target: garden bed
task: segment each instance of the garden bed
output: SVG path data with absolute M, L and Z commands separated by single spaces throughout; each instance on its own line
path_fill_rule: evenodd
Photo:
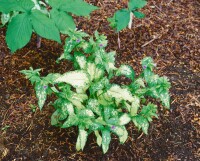
M 178 1 L 166 0 L 150 0 L 147 6 L 143 10 L 147 17 L 142 20 L 134 20 L 132 29 L 123 30 L 119 35 L 121 42 L 121 48 L 118 47 L 118 35 L 110 28 L 106 19 L 112 16 L 115 11 L 126 5 L 126 1 L 102 1 L 90 0 L 89 2 L 101 8 L 91 15 L 91 19 L 80 18 L 76 18 L 79 29 L 91 34 L 96 30 L 108 36 L 108 51 L 113 50 L 117 50 L 117 60 L 116 65 L 125 64 L 130 64 L 138 75 L 141 69 L 140 61 L 146 56 L 151 56 L 157 64 L 157 73 L 168 77 L 172 85 L 171 92 L 171 107 L 170 111 L 164 111 L 159 115 L 159 119 L 154 119 L 151 125 L 147 136 L 138 130 L 131 124 L 127 126 L 129 137 L 125 144 L 120 145 L 117 137 L 113 135 L 109 150 L 105 155 L 96 143 L 96 140 L 93 134 L 89 138 L 83 152 L 78 152 L 75 150 L 78 128 L 61 129 L 50 125 L 50 119 L 51 115 L 54 110 L 52 106 L 46 104 L 42 111 L 37 110 L 33 113 L 33 108 L 37 105 L 37 101 L 33 87 L 18 71 L 28 69 L 31 65 L 34 69 L 42 67 L 42 75 L 52 72 L 64 72 L 72 68 L 71 63 L 66 61 L 56 64 L 56 60 L 63 51 L 62 46 L 58 43 L 43 39 L 41 48 L 37 49 L 36 44 L 36 35 L 33 36 L 30 43 L 24 48 L 19 50 L 12 56 L 5 42 L 5 28 L 0 29 L 0 118 L 0 154 L 4 151 L 5 157 L 2 159 L 6 161 L 15 160 L 61 160 L 125 160 L 200 160 L 200 154 L 199 130 L 200 126 L 200 104 L 199 100 L 200 94 L 200 37 L 199 33 L 200 27 L 200 3 L 196 0 L 182 0 Z M 54 98 L 48 98 L 49 102 Z

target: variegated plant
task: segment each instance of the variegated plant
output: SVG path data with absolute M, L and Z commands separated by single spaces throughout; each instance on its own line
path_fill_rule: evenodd
M 132 67 L 128 65 L 123 65 L 119 68 L 115 67 L 115 52 L 111 52 L 107 53 L 105 50 L 107 43 L 106 37 L 95 32 L 95 37 L 86 38 L 89 36 L 85 33 L 80 31 L 70 32 L 68 34 L 69 36 L 66 40 L 65 48 L 64 52 L 58 60 L 65 59 L 73 61 L 74 66 L 74 70 L 61 74 L 50 74 L 42 78 L 39 73 L 40 69 L 33 70 L 33 69 L 21 71 L 31 82 L 35 87 L 36 95 L 38 99 L 39 108 L 42 109 L 46 100 L 48 94 L 54 93 L 57 97 L 57 99 L 54 103 L 55 111 L 51 118 L 51 124 L 63 128 L 68 128 L 72 126 L 78 126 L 79 130 L 76 146 L 77 150 L 83 149 L 86 143 L 87 138 L 90 133 L 94 132 L 97 138 L 97 144 L 102 147 L 104 154 L 108 150 L 111 139 L 111 133 L 115 134 L 119 137 L 120 143 L 124 143 L 127 139 L 128 135 L 125 125 L 131 122 L 139 129 L 141 129 L 147 135 L 149 125 L 153 117 L 158 117 L 156 105 L 147 101 L 144 97 L 150 96 L 161 101 L 168 110 L 170 106 L 170 98 L 169 93 L 170 83 L 166 77 L 160 77 L 152 72 L 155 65 L 150 57 L 146 57 L 142 61 L 143 72 L 136 78 L 135 73 Z M 118 85 L 111 82 L 111 78 L 124 76 L 130 79 L 131 83 L 128 85 Z

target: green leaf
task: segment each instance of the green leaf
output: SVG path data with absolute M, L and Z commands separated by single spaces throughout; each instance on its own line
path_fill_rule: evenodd
M 23 70 L 19 72 L 23 74 L 27 77 L 26 78 L 30 80 L 32 85 L 36 82 L 40 82 L 41 81 L 40 77 L 40 73 L 38 73 L 42 70 L 41 69 L 37 69 L 33 70 L 33 69 L 31 66 L 29 70 Z
M 129 11 L 126 9 L 121 9 L 123 10 L 119 10 L 115 13 L 116 15 L 115 14 L 117 28 L 117 32 L 118 32 L 127 27 L 129 23 L 130 19 L 130 11 Z
M 67 97 L 68 100 L 78 108 L 81 109 L 85 107 L 82 105 L 83 101 L 87 100 L 88 98 L 89 97 L 85 94 L 82 94 L 74 93 Z
M 110 27 L 115 28 L 117 27 L 116 17 L 115 13 L 114 16 L 110 18 L 107 19 L 110 24 L 109 25 Z
M 86 68 L 88 73 L 90 76 L 90 81 L 97 80 L 99 79 L 103 76 L 104 72 L 102 68 L 100 67 L 102 66 L 96 66 L 95 63 L 93 63 L 89 62 L 88 64 L 87 62 L 87 68 Z
M 87 73 L 83 72 L 85 71 L 78 70 L 76 71 L 68 72 L 62 75 L 57 79 L 56 78 L 55 83 L 59 83 L 64 82 L 69 84 L 76 88 L 83 88 L 89 84 L 89 79 Z
M 20 9 L 19 8 L 18 4 L 17 6 L 17 1 L 15 0 L 0 0 L 0 5 L 1 3 L 0 8 L 0 12 L 8 14 L 6 13 L 8 13 L 12 11 Z
M 133 117 L 132 118 L 133 123 L 134 121 L 135 127 L 136 125 L 139 129 L 140 131 L 141 127 L 143 131 L 146 135 L 148 133 L 149 123 L 150 122 L 152 121 L 152 117 L 158 117 L 156 113 L 157 111 L 157 106 L 156 106 L 153 104 L 150 103 L 146 106 L 144 106 L 139 114 Z
M 58 9 L 60 9 L 58 8 L 62 5 L 64 5 L 65 1 L 66 0 L 48 0 L 48 4 L 52 7 Z M 65 5 L 67 5 L 66 3 Z
M 32 11 L 31 10 L 34 6 L 34 2 L 30 0 L 20 0 L 16 3 L 20 6 L 20 10 L 18 11 L 28 12 Z
M 121 65 L 119 69 L 117 70 L 116 75 L 118 76 L 123 75 L 133 80 L 134 80 L 135 74 L 135 73 L 132 67 L 128 65 Z
M 38 105 L 40 109 L 41 111 L 42 109 L 42 108 L 46 100 L 47 96 L 47 89 L 46 85 L 44 85 L 39 82 L 40 83 L 36 83 L 35 86 L 36 96 L 38 100 Z
M 110 95 L 107 94 L 109 93 L 104 93 L 104 92 L 100 90 L 100 91 L 97 92 L 98 100 L 100 104 L 105 106 L 110 105 L 114 103 L 114 101 Z
M 79 111 L 78 116 L 81 118 L 85 118 L 83 117 L 87 118 L 91 118 L 92 117 L 93 119 L 94 115 L 95 114 L 91 111 L 93 110 L 87 109 L 81 109 L 83 110 Z
M 87 131 L 83 130 L 84 129 L 79 129 L 79 134 L 77 139 L 76 146 L 77 151 L 79 151 L 81 148 L 83 150 L 87 140 L 87 135 L 88 137 Z
M 142 64 L 143 69 L 146 70 L 147 69 L 148 70 L 153 71 L 153 69 L 156 65 L 154 63 L 152 58 L 150 57 L 147 57 L 143 58 L 141 62 Z
M 126 100 L 130 102 L 134 101 L 134 99 L 130 91 L 126 88 L 121 88 L 121 87 L 117 85 L 113 85 L 107 92 L 107 94 L 115 98 L 115 99 Z
M 124 125 L 128 124 L 131 120 L 130 116 L 126 113 L 124 113 L 121 117 L 120 115 L 119 121 L 119 125 Z
M 115 58 L 116 52 L 111 52 L 107 53 L 103 50 L 98 50 L 95 54 L 95 64 L 98 64 L 104 67 L 108 73 L 112 73 L 110 72 L 117 69 L 115 66 Z
M 53 125 L 53 126 L 58 124 L 59 122 L 60 113 L 58 109 L 52 114 L 51 119 L 51 125 Z
M 90 81 L 93 81 L 95 74 L 96 65 L 94 63 L 90 63 L 90 61 L 87 65 L 87 71 L 90 76 Z
M 144 76 L 145 80 L 147 83 L 151 81 L 153 76 L 154 76 L 154 73 L 148 68 L 146 69 L 145 69 L 143 73 L 144 73 Z
M 74 115 L 75 114 L 73 106 L 70 102 L 66 101 L 65 100 L 62 104 L 61 110 L 60 108 L 62 114 L 65 116 L 67 116 L 69 114 L 70 115 Z
M 124 132 L 124 128 L 123 130 L 122 126 L 111 126 L 110 130 L 114 133 L 119 136 L 123 136 Z
M 131 116 L 133 116 L 137 115 L 138 110 L 140 106 L 140 99 L 136 96 L 134 96 L 134 99 L 131 106 L 130 112 Z
M 97 101 L 99 100 L 93 99 L 89 99 L 87 104 L 87 108 L 91 109 L 92 111 L 98 115 L 101 115 L 101 111 L 99 102 Z
M 138 11 L 134 11 L 133 13 L 135 17 L 140 19 L 145 17 L 145 13 L 144 15 L 143 13 Z
M 95 10 L 99 8 L 98 7 L 91 5 L 87 3 L 82 0 L 65 0 L 65 6 L 64 4 L 59 7 L 60 9 L 60 10 L 73 13 L 74 14 L 78 16 L 89 16 L 90 13 Z
M 88 126 L 90 131 L 94 131 L 99 130 L 104 128 L 104 126 L 102 124 L 95 120 L 95 123 L 93 119 L 90 119 L 91 123 L 87 125 L 90 125 Z
M 81 54 L 83 53 L 77 52 L 74 54 L 75 59 L 78 64 L 80 68 L 81 69 L 85 69 L 87 64 L 86 58 L 85 55 Z
M 92 84 L 90 87 L 90 91 L 92 95 L 93 94 L 98 91 L 103 89 L 104 88 L 109 84 L 109 80 L 105 77 L 103 78 L 97 82 Z
M 136 126 L 137 126 L 139 130 L 142 128 L 142 131 L 146 134 L 148 134 L 149 123 L 147 119 L 144 117 L 140 115 L 138 115 L 134 117 L 133 116 L 132 120 L 135 125 Z
M 161 100 L 163 105 L 168 109 L 170 109 L 170 96 L 168 92 L 167 91 L 160 94 L 160 98 Z
M 146 119 L 150 122 L 153 120 L 151 119 L 154 115 L 154 117 L 158 117 L 156 113 L 157 111 L 157 106 L 153 104 L 149 103 L 148 105 L 143 107 L 141 111 L 140 115 L 145 116 L 143 117 L 148 118 Z
M 37 10 L 33 10 L 31 13 L 31 21 L 34 29 L 36 33 L 42 37 L 52 40 L 54 40 L 60 43 L 61 43 L 60 36 L 59 32 L 53 21 L 46 16 L 46 15 L 41 12 Z
M 69 116 L 66 121 L 65 121 L 61 127 L 62 128 L 67 128 L 78 124 L 78 119 L 76 115 L 69 115 Z
M 128 133 L 125 127 L 123 125 L 124 132 L 122 136 L 119 136 L 120 142 L 121 144 L 125 143 L 125 142 L 128 138 Z
M 1 22 L 3 26 L 7 23 L 9 22 L 10 18 L 11 18 L 10 13 L 6 14 L 2 13 L 1 16 Z
M 77 44 L 76 40 L 70 39 L 72 38 L 68 38 L 65 40 L 64 53 L 57 59 L 57 63 L 58 62 L 63 59 L 69 60 L 73 60 L 73 58 L 71 54 L 70 54 Z M 69 35 L 69 32 L 68 33 Z
M 9 22 L 8 28 L 6 34 L 6 41 L 8 45 L 12 52 L 15 52 L 16 50 L 21 48 L 25 46 L 30 40 L 32 33 L 32 27 L 29 19 L 29 15 L 25 13 L 21 14 L 20 14 L 14 17 L 10 23 Z
M 102 143 L 102 138 L 97 130 L 96 132 L 95 130 L 95 134 L 97 138 L 97 143 L 100 147 Z
M 128 137 L 128 133 L 125 127 L 126 126 L 111 126 L 111 131 L 117 135 L 118 135 L 120 142 L 121 143 L 123 144 L 127 139 Z
M 59 11 L 55 9 L 53 9 L 50 11 L 51 17 L 56 25 L 60 31 L 61 33 L 66 34 L 68 33 L 66 32 L 70 29 L 73 30 L 77 27 L 76 26 L 72 17 L 73 16 L 71 16 L 65 12 L 63 11 Z
M 147 1 L 145 0 L 130 0 L 128 4 L 128 7 L 130 11 L 131 11 L 142 8 L 147 4 Z
M 103 130 L 102 131 L 102 147 L 104 155 L 107 151 L 108 151 L 110 142 L 111 140 L 111 136 L 110 131 L 109 131 L 105 129 Z
M 30 0 L 0 0 L 0 12 L 7 13 L 11 12 L 12 11 L 17 11 L 26 12 L 26 13 L 30 11 L 34 6 L 34 3 Z

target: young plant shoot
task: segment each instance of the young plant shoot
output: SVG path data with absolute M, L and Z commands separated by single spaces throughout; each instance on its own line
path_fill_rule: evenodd
M 110 26 L 113 28 L 118 32 L 124 29 L 125 29 L 128 25 L 130 29 L 132 25 L 132 22 L 133 16 L 140 19 L 145 17 L 145 14 L 139 11 L 139 9 L 143 8 L 147 3 L 147 1 L 145 0 L 130 0 L 128 3 L 128 8 L 124 8 L 115 12 L 113 17 L 112 18 L 108 18 L 109 23 L 110 21 Z

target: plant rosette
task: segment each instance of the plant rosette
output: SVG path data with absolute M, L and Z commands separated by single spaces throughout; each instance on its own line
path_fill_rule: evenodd
M 149 57 L 144 58 L 141 62 L 143 69 L 142 73 L 137 78 L 132 67 L 128 65 L 121 65 L 119 68 L 115 67 L 115 52 L 106 52 L 105 49 L 107 42 L 106 37 L 96 32 L 94 37 L 89 37 L 89 35 L 81 31 L 70 31 L 68 34 L 69 36 L 66 41 L 64 52 L 58 60 L 66 59 L 72 61 L 74 69 L 63 74 L 55 73 L 51 73 L 44 77 L 40 76 L 40 69 L 33 70 L 32 68 L 21 71 L 31 82 L 35 87 L 36 95 L 38 99 L 38 105 L 41 111 L 49 94 L 54 94 L 57 98 L 53 105 L 55 107 L 55 111 L 51 117 L 51 124 L 63 128 L 68 128 L 72 126 L 77 126 L 79 130 L 76 146 L 76 150 L 83 150 L 89 134 L 93 132 L 96 136 L 98 145 L 102 147 L 104 154 L 108 151 L 111 140 L 111 133 L 116 134 L 119 138 L 120 143 L 124 143 L 127 139 L 128 135 L 125 125 L 133 122 L 135 126 L 146 134 L 147 134 L 150 123 L 154 117 L 158 117 L 157 107 L 154 103 L 148 102 L 147 96 L 154 98 L 162 102 L 163 106 L 169 109 L 170 107 L 170 98 L 169 93 L 170 83 L 166 77 L 160 77 L 152 71 L 155 67 L 153 60 Z M 131 80 L 130 85 L 120 85 L 112 83 L 110 80 L 115 77 L 119 77 L 124 76 Z

